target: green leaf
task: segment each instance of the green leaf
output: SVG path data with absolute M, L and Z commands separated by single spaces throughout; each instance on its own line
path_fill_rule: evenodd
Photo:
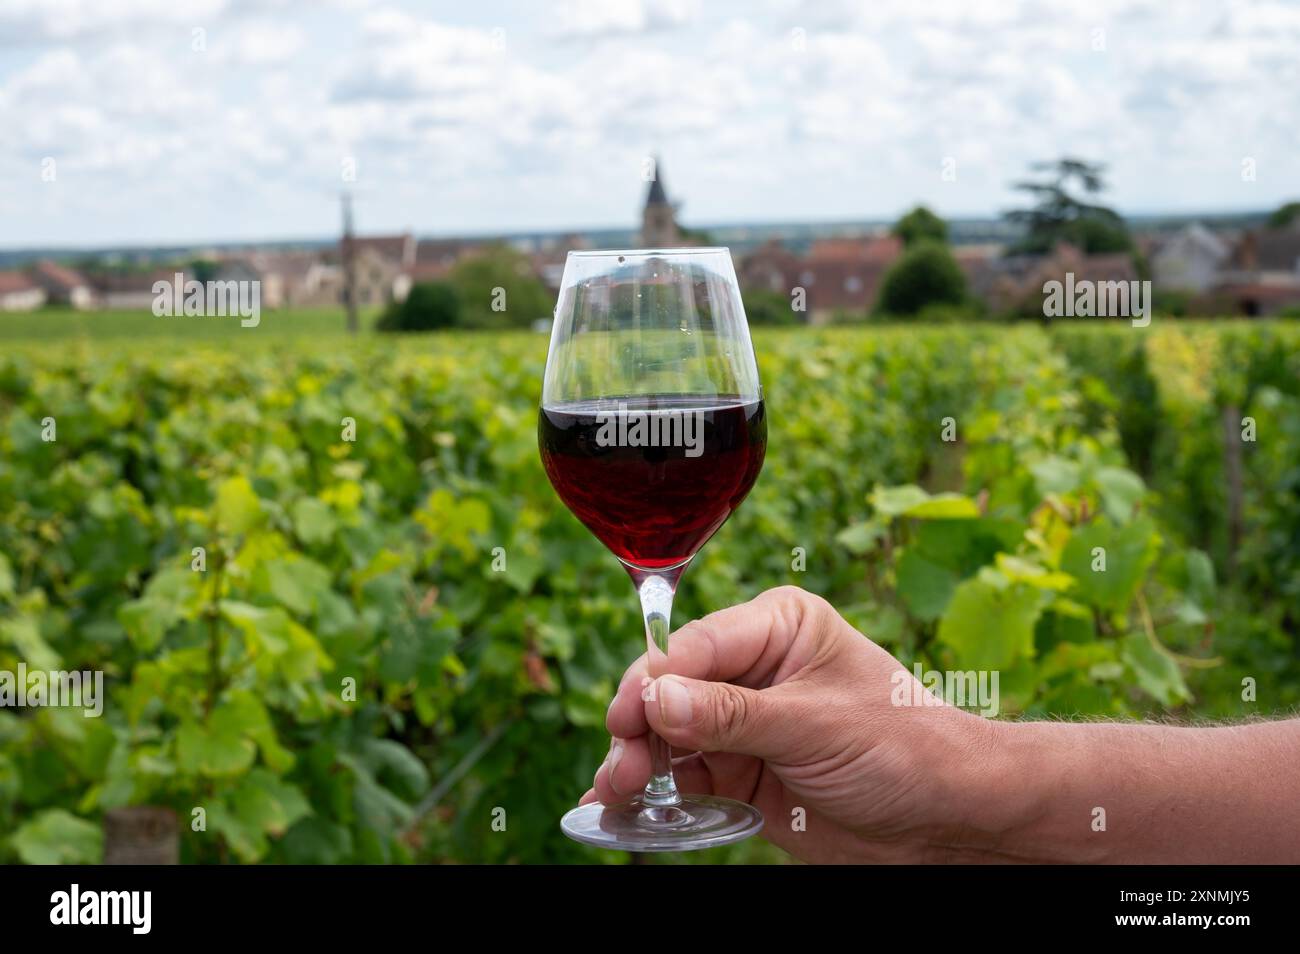
M 909 507 L 903 512 L 902 516 L 924 519 L 974 519 L 980 517 L 980 512 L 976 503 L 966 496 L 954 493 L 942 493 L 933 496 L 929 499 Z
M 270 848 L 264 832 L 255 819 L 245 820 L 225 798 L 209 800 L 207 806 L 207 823 L 209 831 L 219 836 L 233 853 L 244 863 L 254 863 L 262 859 Z
M 1035 462 L 1028 467 L 1034 478 L 1037 492 L 1040 498 L 1068 493 L 1076 489 L 1079 485 L 1081 477 L 1081 468 L 1078 463 L 1056 455 L 1051 455 Z
M 18 797 L 22 787 L 22 778 L 14 759 L 4 752 L 0 750 L 0 812 L 8 809 Z M 0 739 L 4 739 L 4 733 L 0 731 Z
M 316 497 L 306 496 L 298 499 L 294 504 L 292 510 L 292 518 L 296 535 L 305 543 L 311 545 L 321 545 L 329 542 L 337 530 L 337 520 L 330 506 Z
M 258 697 L 248 690 L 236 690 L 229 693 L 225 706 L 232 714 L 232 718 L 238 722 L 247 737 L 256 744 L 266 765 L 276 773 L 286 772 L 294 763 L 294 756 L 280 744 L 266 708 Z
M 876 512 L 887 517 L 904 515 L 910 508 L 926 503 L 931 496 L 919 486 L 909 484 L 893 487 L 876 487 L 869 496 L 869 502 Z
M 1161 651 L 1144 632 L 1132 632 L 1124 639 L 1121 658 L 1131 669 L 1138 684 L 1143 691 L 1164 705 L 1171 707 L 1191 700 L 1191 695 L 1178 664 L 1166 653 Z
M 1042 657 L 1040 664 L 1040 677 L 1046 680 L 1066 679 L 1071 680 L 1096 680 L 1101 681 L 1114 679 L 1122 667 L 1116 660 L 1117 649 L 1113 642 L 1086 642 L 1062 641 Z
M 1120 611 L 1126 609 L 1157 555 L 1159 539 L 1150 518 L 1143 516 L 1117 527 L 1103 517 L 1074 529 L 1063 550 L 1060 563 L 1061 569 L 1075 578 L 1079 587 L 1072 594 L 1075 598 L 1105 610 Z M 1104 551 L 1104 570 L 1102 562 L 1094 553 L 1099 547 Z
M 924 519 L 958 519 L 979 518 L 979 507 L 970 498 L 954 493 L 943 493 L 931 495 L 918 486 L 910 484 L 886 488 L 876 487 L 868 498 L 878 515 L 889 517 L 903 516 Z
M 161 644 L 168 631 L 183 619 L 192 617 L 200 598 L 200 575 L 187 567 L 179 568 L 173 566 L 162 570 L 153 576 L 139 599 L 122 604 L 116 615 L 117 621 L 126 632 L 133 646 L 142 653 L 152 652 Z
M 33 669 L 50 671 L 61 668 L 61 661 L 59 656 L 42 637 L 37 620 L 29 615 L 22 615 L 7 619 L 0 619 L 0 645 L 7 643 L 13 646 L 22 659 Z
M 1141 502 L 1146 492 L 1145 485 L 1139 476 L 1126 469 L 1115 467 L 1103 467 L 1098 469 L 1094 478 L 1100 494 L 1104 511 L 1116 523 L 1125 523 L 1133 516 L 1135 509 Z
M 411 807 L 378 782 L 365 764 L 351 756 L 342 753 L 338 760 L 352 771 L 355 783 L 353 793 L 354 805 L 359 822 L 366 828 L 385 837 L 395 834 L 397 829 L 411 821 Z
M 295 556 L 268 560 L 264 565 L 271 594 L 292 612 L 300 616 L 307 616 L 314 613 L 324 594 L 331 588 L 331 574 L 323 566 L 308 558 Z
M 402 684 L 414 678 L 431 681 L 435 678 L 441 664 L 453 647 L 458 637 L 457 631 L 449 626 L 403 620 L 391 629 L 388 639 L 382 644 L 378 664 L 378 672 L 383 681 Z
M 1173 611 L 1175 618 L 1184 625 L 1201 626 L 1209 621 L 1209 616 L 1195 603 L 1189 600 L 1183 600 L 1174 604 Z
M 256 754 L 256 745 L 246 736 L 253 727 L 245 712 L 228 704 L 223 704 L 215 708 L 205 724 L 192 720 L 183 721 L 176 734 L 177 763 L 180 770 L 189 774 L 213 777 L 239 774 L 251 766 Z
M 931 561 L 914 548 L 907 548 L 900 557 L 895 570 L 897 591 L 915 617 L 925 621 L 937 620 L 944 612 L 958 583 L 958 577 L 952 571 Z
M 182 612 L 174 603 L 147 597 L 123 603 L 118 609 L 117 618 L 137 652 L 150 653 L 161 644 L 168 630 L 182 618 Z
M 1019 660 L 1032 657 L 1034 650 L 1034 628 L 1044 603 L 1042 593 L 1022 584 L 999 588 L 980 576 L 962 582 L 956 589 L 939 624 L 938 639 L 955 651 L 959 665 L 964 668 L 995 670 L 1008 669 Z
M 1067 600 L 1055 599 L 1046 609 L 1036 625 L 1036 646 L 1041 651 L 1061 643 L 1092 644 L 1095 638 L 1095 626 L 1092 614 L 1086 608 Z
M 230 806 L 241 823 L 272 836 L 282 836 L 296 821 L 310 813 L 310 806 L 302 791 L 263 768 L 253 768 L 229 796 Z
M 222 600 L 219 607 L 222 618 L 236 627 L 243 633 L 253 653 L 265 652 L 275 656 L 283 654 L 289 647 L 289 630 L 290 618 L 280 607 L 266 608 L 238 601 Z
M 1191 549 L 1185 552 L 1185 565 L 1187 581 L 1187 597 L 1198 606 L 1207 607 L 1213 603 L 1216 592 L 1216 577 L 1212 561 L 1206 553 L 1197 549 Z
M 356 571 L 353 575 L 353 586 L 360 588 L 373 581 L 403 568 L 407 562 L 403 555 L 390 549 L 380 549 L 370 560 L 367 565 Z
M 353 839 L 349 829 L 316 816 L 308 816 L 292 826 L 280 843 L 287 861 L 292 864 L 326 865 L 343 863 L 351 857 L 353 850 Z
M 15 831 L 9 841 L 23 863 L 38 865 L 99 864 L 103 856 L 103 831 L 99 825 L 78 817 L 62 809 L 55 808 L 40 812 Z
M 554 621 L 538 624 L 539 647 L 544 654 L 561 659 L 571 659 L 574 653 L 576 642 L 575 635 L 571 627 L 561 621 Z
M 216 501 L 217 526 L 221 532 L 237 536 L 245 533 L 257 526 L 263 515 L 260 501 L 247 478 L 239 475 L 223 481 L 218 487 Z
M 1023 536 L 1023 526 L 1011 520 L 988 518 L 975 519 L 928 520 L 916 523 L 913 546 L 932 562 L 952 569 L 960 579 L 972 575 L 979 569 L 991 563 L 999 552 L 1015 551 Z
M 1022 558 L 999 553 L 996 558 L 996 566 L 1009 581 L 1023 583 L 1039 589 L 1057 591 L 1063 591 L 1074 585 L 1074 578 L 1067 574 L 1049 570 Z
M 8 558 L 4 553 L 0 553 L 0 597 L 12 597 L 15 592 L 15 583 L 11 564 Z
M 476 553 L 476 538 L 487 532 L 491 525 L 491 511 L 483 500 L 472 497 L 458 499 L 447 490 L 439 489 L 431 493 L 424 507 L 414 516 L 435 539 L 435 553 L 446 547 L 455 547 L 467 560 Z
M 408 798 L 415 799 L 423 795 L 429 787 L 429 776 L 426 767 L 411 751 L 397 741 L 389 739 L 370 739 L 364 743 L 364 752 L 368 763 L 378 778 L 391 780 L 396 784 L 388 786 Z
M 608 682 L 602 680 L 586 690 L 573 689 L 565 692 L 563 699 L 565 716 L 573 725 L 585 728 L 597 728 L 604 725 L 611 695 L 612 689 Z
M 545 565 L 540 555 L 516 549 L 507 555 L 504 576 L 508 584 L 518 592 L 524 594 L 531 592 L 534 584 L 544 571 Z
M 868 520 L 851 525 L 837 534 L 836 541 L 855 555 L 861 556 L 871 551 L 885 534 L 885 528 L 876 520 Z

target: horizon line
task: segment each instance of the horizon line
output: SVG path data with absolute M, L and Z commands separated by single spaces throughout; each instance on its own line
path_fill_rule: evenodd
M 205 246 L 219 247 L 311 245 L 316 246 L 337 243 L 341 237 L 337 232 L 324 237 L 300 236 L 252 239 L 208 239 L 185 241 L 168 240 L 122 244 L 0 246 L 0 255 L 33 254 L 41 252 L 87 253 L 127 252 L 149 250 L 189 250 Z M 637 225 L 587 225 L 550 228 L 448 232 L 420 232 L 410 228 L 357 231 L 357 238 L 410 234 L 417 240 L 447 241 L 452 240 L 484 241 L 604 233 L 634 233 L 640 231 Z M 689 231 L 776 228 L 803 226 L 851 227 L 889 225 L 898 217 L 866 218 L 787 219 L 714 222 L 682 225 Z M 1207 209 L 1191 212 L 1163 211 L 1119 212 L 1120 216 L 1127 221 L 1173 219 L 1182 220 L 1268 217 L 1274 209 Z M 940 216 L 948 223 L 986 224 L 1004 223 L 1003 212 L 992 215 L 970 215 Z

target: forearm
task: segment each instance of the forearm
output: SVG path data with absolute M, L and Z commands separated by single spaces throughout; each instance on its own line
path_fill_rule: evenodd
M 985 855 L 985 860 L 1115 863 L 1300 863 L 1300 719 L 1226 727 L 1188 728 L 1143 724 L 992 723 L 982 765 L 959 849 Z

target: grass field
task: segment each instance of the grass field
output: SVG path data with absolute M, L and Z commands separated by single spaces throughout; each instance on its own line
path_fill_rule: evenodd
M 79 311 L 62 308 L 47 308 L 25 313 L 0 313 L 0 341 L 144 338 L 179 337 L 209 339 L 223 339 L 256 336 L 288 336 L 342 333 L 346 332 L 346 313 L 341 307 L 263 310 L 257 327 L 242 327 L 238 317 L 158 317 L 147 311 L 128 310 L 98 311 Z M 377 308 L 361 312 L 361 327 L 370 328 L 379 315 Z
M 142 310 L 79 311 L 60 307 L 48 307 L 31 312 L 0 313 L 0 342 L 68 342 L 80 340 L 167 339 L 175 338 L 232 342 L 250 346 L 265 338 L 308 337 L 313 339 L 346 334 L 346 312 L 340 307 L 265 309 L 257 327 L 242 327 L 238 317 L 159 317 Z M 1155 322 L 1158 328 L 1209 329 L 1260 327 L 1291 327 L 1294 323 L 1286 320 L 1168 319 Z M 372 330 L 382 311 L 376 307 L 360 311 L 361 328 L 365 331 Z M 1085 330 L 1084 322 L 1060 322 L 1060 328 Z M 1087 328 L 1101 332 L 1112 322 L 1095 322 Z M 777 333 L 800 333 L 800 328 L 786 328 Z M 770 334 L 768 329 L 755 329 L 756 336 Z M 960 335 L 959 326 L 950 326 L 953 336 Z

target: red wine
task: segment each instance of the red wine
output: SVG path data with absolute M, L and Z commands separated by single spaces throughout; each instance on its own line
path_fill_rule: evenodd
M 544 467 L 557 493 L 573 513 L 623 562 L 645 570 L 673 567 L 691 558 L 724 522 L 746 496 L 761 469 L 767 444 L 764 402 L 710 396 L 662 395 L 647 397 L 615 398 L 544 406 L 539 415 L 539 444 Z

